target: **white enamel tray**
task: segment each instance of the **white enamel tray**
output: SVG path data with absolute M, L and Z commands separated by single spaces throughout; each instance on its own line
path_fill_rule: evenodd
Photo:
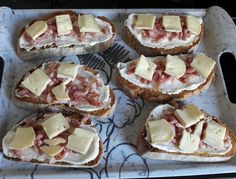
M 116 88 L 113 71 L 116 63 L 108 53 L 102 53 L 93 55 L 100 62 L 96 66 L 103 76 L 105 81 L 109 82 L 112 87 L 115 91 L 118 101 L 117 107 L 114 116 L 102 122 L 98 122 L 96 126 L 101 133 L 103 140 L 105 153 L 102 161 L 100 165 L 93 169 L 74 169 L 50 167 L 18 163 L 3 159 L 2 154 L 0 154 L 0 175 L 4 178 L 47 178 L 51 177 L 62 178 L 73 178 L 71 177 L 92 178 L 130 178 L 172 176 L 181 176 L 222 173 L 229 173 L 236 172 L 236 158 L 226 162 L 220 163 L 201 163 L 162 161 L 146 160 L 137 153 L 135 144 L 137 132 L 140 127 L 144 122 L 147 115 L 157 104 L 140 100 L 132 100 L 123 94 L 122 89 Z M 122 33 L 123 23 L 126 15 L 132 12 L 173 13 L 184 13 L 197 15 L 202 17 L 205 25 L 203 40 L 197 50 L 205 53 L 217 61 L 216 71 L 217 75 L 216 81 L 208 90 L 201 94 L 185 102 L 187 103 L 191 102 L 197 104 L 200 108 L 205 109 L 211 114 L 219 117 L 223 120 L 236 132 L 236 122 L 234 119 L 236 115 L 236 105 L 231 103 L 228 98 L 218 60 L 222 52 L 231 52 L 236 55 L 236 28 L 230 17 L 222 8 L 214 6 L 206 10 L 192 9 L 151 9 L 147 10 L 143 9 L 139 10 L 135 9 L 129 10 L 118 9 L 106 10 L 80 10 L 76 9 L 77 12 L 92 13 L 105 16 L 111 19 L 116 25 L 118 31 L 118 35 L 116 41 L 115 51 L 120 50 L 123 55 L 116 53 L 120 60 L 138 57 L 137 53 L 126 45 L 122 40 Z M 11 96 L 11 92 L 16 81 L 27 71 L 33 67 L 43 62 L 42 60 L 37 60 L 30 62 L 21 61 L 17 56 L 15 51 L 17 34 L 24 25 L 31 20 L 43 16 L 43 15 L 56 10 L 15 10 L 5 7 L 0 7 L 0 56 L 2 56 L 5 62 L 4 72 L 0 92 L 0 140 L 8 130 L 21 119 L 26 116 L 33 113 L 27 110 L 18 108 L 12 103 Z M 60 58 L 60 60 L 65 61 L 72 60 L 78 63 L 89 64 L 88 59 L 75 56 Z

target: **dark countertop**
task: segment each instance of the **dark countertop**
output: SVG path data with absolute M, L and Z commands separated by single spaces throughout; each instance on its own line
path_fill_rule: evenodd
M 232 17 L 236 17 L 236 11 L 232 8 L 229 7 L 232 6 L 231 1 L 213 0 L 203 0 L 205 1 L 199 0 L 154 0 L 145 1 L 123 0 L 90 0 L 92 1 L 84 0 L 35 0 L 31 1 L 25 0 L 0 0 L 0 6 L 7 6 L 11 8 L 18 9 L 49 9 L 51 8 L 58 9 L 62 8 L 67 9 L 74 9 L 78 8 L 83 9 L 90 8 L 207 8 L 211 6 L 216 5 L 220 6 L 226 10 L 230 15 Z M 227 174 L 219 174 L 205 175 L 197 176 L 175 177 L 166 177 L 169 178 L 179 178 L 184 179 L 189 178 L 193 179 L 202 178 L 236 178 L 236 173 L 231 173 Z M 236 22 L 236 18 L 233 18 L 234 22 Z

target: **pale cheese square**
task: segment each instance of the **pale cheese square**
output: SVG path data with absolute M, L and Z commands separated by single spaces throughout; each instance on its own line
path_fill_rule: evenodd
M 144 57 L 146 56 L 141 55 L 141 56 L 137 62 L 135 70 L 135 75 L 137 75 L 141 77 L 150 81 L 152 81 L 152 78 L 155 71 L 155 69 L 157 65 L 150 60 L 148 60 Z
M 25 79 L 22 83 L 23 86 L 28 89 L 34 94 L 37 96 L 40 96 L 42 92 L 46 89 L 47 85 L 51 82 L 51 80 L 41 69 L 37 69 L 34 71 L 27 77 Z
M 200 54 L 195 57 L 190 65 L 193 68 L 202 76 L 205 78 L 207 78 L 212 71 L 216 63 L 215 61 L 203 54 Z
M 55 137 L 61 133 L 66 130 L 70 127 L 68 123 L 64 117 L 61 113 L 57 114 L 56 114 L 51 117 L 47 119 L 42 123 L 42 127 L 43 127 L 49 139 L 51 139 Z
M 49 146 L 43 145 L 45 146 L 41 146 L 40 149 L 46 154 L 51 157 L 52 157 L 60 153 L 63 149 L 63 147 L 61 146 Z
M 27 34 L 34 40 L 44 33 L 45 32 L 46 32 L 48 27 L 46 22 L 44 21 L 35 21 L 34 23 L 27 28 L 26 29 Z
M 176 78 L 177 79 L 181 78 L 185 73 L 186 71 L 186 66 L 184 61 L 177 56 L 167 55 L 165 70 L 165 73 L 171 76 Z
M 200 120 L 203 115 L 203 114 L 195 105 L 191 104 L 186 106 L 182 109 L 177 109 L 174 113 L 175 115 L 183 126 L 186 128 L 191 126 L 195 124 L 200 121 Z
M 201 26 L 200 19 L 196 17 L 192 16 L 187 16 L 186 19 L 186 25 L 188 30 L 193 33 L 197 35 L 199 35 L 201 31 L 202 26 L 201 28 Z
M 205 130 L 204 131 L 203 137 L 203 141 L 207 144 L 215 148 L 221 149 L 224 148 L 224 139 L 226 131 L 226 128 L 224 126 L 220 125 L 215 122 L 211 121 L 209 121 Z
M 174 135 L 174 130 L 170 124 L 164 119 L 159 120 L 149 121 L 148 122 L 148 130 L 152 145 L 153 144 L 162 144 L 170 142 L 173 139 Z
M 163 16 L 162 23 L 162 24 L 165 29 L 165 31 L 172 32 L 181 32 L 182 30 L 180 19 L 180 17 L 179 16 L 169 15 L 167 16 Z
M 59 66 L 57 74 L 57 77 L 62 78 L 66 78 L 75 79 L 77 75 L 78 71 L 78 68 L 81 66 L 77 64 L 67 63 L 61 63 Z
M 13 138 L 10 142 L 9 144 L 9 148 L 12 149 L 20 150 L 31 147 L 32 146 L 33 146 L 35 138 L 35 133 L 33 128 L 31 127 L 23 127 L 25 128 L 18 127 L 16 130 L 16 131 Z
M 179 149 L 183 151 L 188 153 L 192 153 L 198 150 L 200 141 L 200 137 L 194 134 L 191 134 L 185 130 L 183 130 L 183 133 L 179 143 Z
M 67 148 L 68 148 L 74 151 L 82 154 L 85 155 L 89 149 L 90 145 L 91 145 L 93 140 L 95 136 L 95 133 L 85 129 L 81 128 L 75 128 L 75 129 L 72 135 L 71 134 L 68 138 Z
M 152 29 L 154 28 L 156 16 L 152 15 L 144 14 L 139 14 L 137 20 L 135 24 L 135 28 L 138 29 Z
M 56 18 L 57 32 L 59 36 L 64 35 L 68 35 L 66 34 L 72 33 L 70 32 L 74 29 L 73 28 L 70 16 L 69 14 L 64 14 L 66 15 L 57 15 Z
M 56 99 L 61 100 L 70 100 L 70 98 L 68 94 L 68 90 L 67 92 L 66 87 L 64 84 L 61 84 L 57 86 L 52 89 L 52 93 L 55 95 Z
M 100 32 L 100 29 L 98 25 L 96 20 L 93 15 L 89 14 L 84 14 L 86 15 L 79 15 L 78 18 L 78 25 L 79 23 L 80 32 L 96 32 L 96 33 Z

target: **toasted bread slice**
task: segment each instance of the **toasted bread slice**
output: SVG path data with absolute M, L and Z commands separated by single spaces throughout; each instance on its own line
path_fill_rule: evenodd
M 175 116 L 175 122 L 173 122 L 173 119 L 168 119 L 164 114 L 163 116 L 163 111 L 173 110 L 176 110 L 176 108 L 170 105 L 166 104 L 164 105 L 159 105 L 151 112 L 147 120 L 158 120 L 163 118 L 169 122 L 172 126 L 175 133 L 175 137 L 169 143 L 163 144 L 157 145 L 159 144 L 151 144 L 151 142 L 148 138 L 147 123 L 141 128 L 137 137 L 137 146 L 138 150 L 144 157 L 149 159 L 166 160 L 186 161 L 203 162 L 215 162 L 224 161 L 228 160 L 234 156 L 236 152 L 236 139 L 235 135 L 231 129 L 223 122 L 219 119 L 206 113 L 205 111 L 201 110 L 203 117 L 199 120 L 204 122 L 203 127 L 200 133 L 200 142 L 199 147 L 196 151 L 192 152 L 185 152 L 179 148 L 181 135 L 184 133 L 176 135 L 178 132 L 176 131 L 183 130 L 190 131 L 192 135 L 195 132 L 196 126 L 199 122 L 196 123 L 188 128 L 184 128 L 178 120 Z M 226 128 L 224 140 L 224 149 L 218 149 L 208 145 L 203 141 L 204 134 L 204 130 L 206 130 L 207 122 L 212 122 Z M 154 117 L 149 117 L 152 115 Z
M 152 61 L 155 63 L 162 63 L 162 65 L 157 65 L 156 70 L 153 76 L 157 74 L 155 82 L 154 76 L 151 82 L 138 76 L 134 74 L 134 69 L 132 69 L 132 63 L 136 64 L 138 59 L 132 60 L 125 63 L 118 63 L 116 70 L 116 81 L 118 85 L 125 91 L 128 96 L 135 98 L 141 97 L 146 100 L 162 102 L 166 102 L 174 99 L 177 100 L 184 100 L 193 96 L 197 95 L 207 89 L 215 79 L 215 74 L 214 69 L 211 71 L 207 78 L 202 78 L 200 74 L 196 73 L 196 71 L 190 67 L 186 67 L 193 71 L 192 72 L 193 77 L 196 78 L 196 83 L 191 83 L 191 76 L 188 76 L 187 70 L 181 78 L 177 79 L 169 75 L 164 72 L 165 69 L 166 57 L 159 56 L 155 57 L 146 57 L 147 59 Z M 182 54 L 177 57 L 181 59 L 188 65 L 188 59 L 193 59 L 195 55 L 188 54 L 184 55 Z M 161 75 L 164 75 L 164 82 L 160 81 L 162 80 L 158 75 L 158 70 L 162 70 Z M 184 83 L 185 77 L 187 77 L 187 81 Z M 178 89 L 178 84 L 182 86 Z M 127 72 L 126 76 L 123 74 Z
M 44 90 L 40 96 L 37 96 L 28 89 L 22 85 L 23 80 L 27 77 L 26 75 L 22 77 L 20 81 L 17 84 L 14 90 L 13 95 L 14 100 L 17 106 L 23 108 L 32 109 L 30 110 L 47 109 L 53 111 L 64 111 L 78 113 L 89 114 L 98 118 L 103 118 L 108 117 L 112 115 L 115 109 L 116 103 L 116 97 L 113 91 L 108 85 L 104 85 L 103 81 L 96 70 L 80 65 L 79 66 L 77 73 L 78 78 L 69 82 L 66 86 L 66 90 L 70 99 L 65 100 L 58 100 L 52 92 L 53 87 L 61 84 L 66 80 L 61 78 L 56 77 L 56 74 L 61 63 L 57 61 L 52 62 L 44 63 L 43 64 L 33 69 L 26 73 L 28 75 L 37 69 L 43 69 L 47 71 L 47 76 L 55 76 L 50 78 L 55 81 L 60 80 L 60 83 L 51 81 Z M 82 82 L 78 79 L 82 74 L 86 76 L 82 78 Z M 96 91 L 92 91 L 92 83 L 94 83 Z M 85 83 L 83 88 L 79 87 L 79 83 Z M 55 68 L 54 71 L 47 70 L 51 68 Z M 76 87 L 74 92 L 72 88 Z M 77 97 L 75 93 L 79 93 Z M 48 101 L 46 100 L 51 99 Z
M 108 26 L 109 28 L 108 27 L 109 38 L 105 38 L 104 40 L 96 42 L 97 43 L 91 41 L 91 43 L 82 43 L 74 44 L 73 42 L 69 45 L 60 45 L 62 46 L 57 45 L 54 41 L 51 42 L 46 45 L 38 46 L 36 49 L 36 46 L 32 45 L 32 48 L 28 49 L 23 47 L 20 44 L 22 41 L 25 30 L 28 25 L 24 27 L 21 31 L 17 40 L 17 53 L 22 60 L 30 60 L 38 58 L 47 58 L 63 56 L 78 55 L 101 52 L 107 49 L 113 45 L 115 38 L 116 34 L 116 30 L 115 26 L 110 20 L 103 16 L 100 16 L 95 18 Z M 77 18 L 79 14 L 73 11 L 60 11 L 53 13 L 41 18 L 42 19 L 36 19 L 38 20 L 45 21 L 52 21 L 53 19 L 57 15 L 61 15 L 68 14 L 75 19 Z M 56 33 L 56 23 L 55 25 L 53 21 L 54 31 L 53 33 Z M 34 20 L 29 23 L 30 25 L 34 23 L 36 20 Z M 74 27 L 76 23 L 77 22 L 72 22 Z M 76 38 L 78 37 L 74 37 L 72 38 Z
M 3 150 L 3 154 L 4 158 L 14 161 L 36 164 L 53 166 L 66 167 L 87 168 L 91 168 L 97 166 L 100 162 L 102 158 L 103 154 L 103 147 L 102 140 L 98 132 L 89 118 L 80 114 L 63 114 L 64 117 L 69 124 L 69 128 L 59 134 L 54 138 L 62 138 L 66 140 L 61 143 L 56 144 L 58 146 L 62 146 L 63 150 L 59 153 L 53 156 L 50 156 L 42 151 L 39 147 L 46 146 L 51 146 L 55 144 L 48 144 L 44 141 L 49 139 L 41 125 L 41 123 L 49 118 L 53 115 L 57 115 L 59 113 L 39 113 L 37 115 L 25 118 L 12 128 L 5 136 L 2 141 Z M 80 128 L 85 129 L 94 133 L 94 137 L 92 141 L 86 154 L 81 154 L 77 152 L 71 150 L 67 148 L 68 137 L 73 133 L 74 128 Z M 35 138 L 32 146 L 21 149 L 13 149 L 9 146 L 12 141 L 15 133 L 18 127 L 32 127 L 35 133 Z M 69 162 L 71 161 L 69 156 L 73 154 L 73 161 Z M 32 156 L 29 156 L 31 152 Z
M 130 14 L 125 22 L 124 33 L 124 41 L 130 46 L 134 49 L 140 54 L 151 57 L 161 55 L 166 55 L 168 54 L 175 55 L 183 53 L 189 53 L 193 52 L 200 43 L 203 33 L 203 27 L 202 18 L 198 18 L 201 24 L 201 30 L 199 34 L 194 34 L 187 30 L 186 25 L 186 16 L 180 14 L 182 30 L 183 31 L 174 33 L 165 31 L 161 23 L 163 15 L 158 13 L 156 16 L 156 20 L 154 29 L 152 30 L 139 29 L 137 30 L 134 28 L 138 14 Z M 153 41 L 150 44 L 149 41 Z M 145 40 L 148 38 L 149 40 Z M 151 38 L 154 40 L 150 40 Z

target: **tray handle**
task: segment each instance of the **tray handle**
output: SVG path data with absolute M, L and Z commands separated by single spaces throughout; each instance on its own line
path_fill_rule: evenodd
M 230 52 L 225 52 L 221 54 L 219 60 L 221 68 L 221 69 L 223 76 L 226 89 L 228 97 L 231 103 L 236 103 L 236 60 L 234 54 L 233 54 Z

